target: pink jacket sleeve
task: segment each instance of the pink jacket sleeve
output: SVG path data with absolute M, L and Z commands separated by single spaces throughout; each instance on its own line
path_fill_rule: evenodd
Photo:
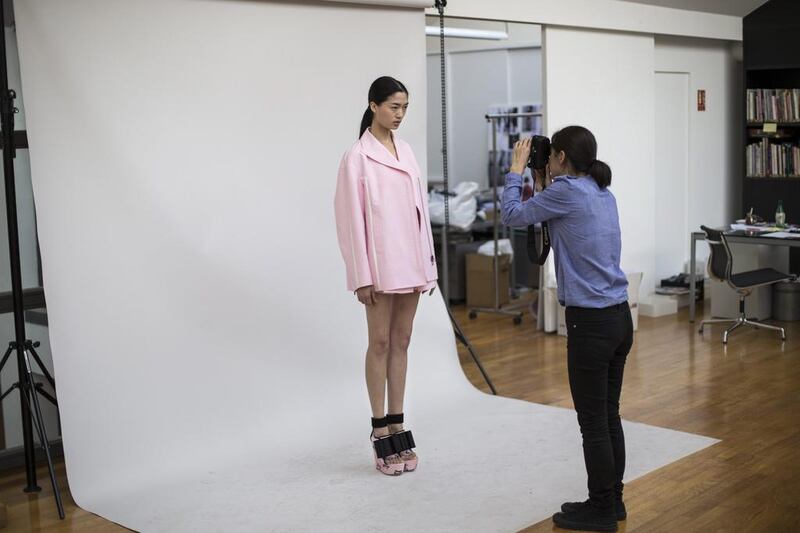
M 368 255 L 367 243 L 364 191 L 364 182 L 361 174 L 349 155 L 345 154 L 340 165 L 334 204 L 338 239 L 341 252 L 345 263 L 347 279 L 347 290 L 352 291 L 373 284 Z

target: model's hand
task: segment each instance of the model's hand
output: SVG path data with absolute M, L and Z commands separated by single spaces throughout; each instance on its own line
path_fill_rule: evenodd
M 374 305 L 376 300 L 377 296 L 374 290 L 374 286 L 370 285 L 357 289 L 356 294 L 359 301 L 363 304 L 369 306 Z
M 531 149 L 531 138 L 526 138 L 517 142 L 514 147 L 510 172 L 522 175 L 530 157 Z

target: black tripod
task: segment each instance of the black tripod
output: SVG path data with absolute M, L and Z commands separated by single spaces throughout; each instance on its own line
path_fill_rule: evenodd
M 18 111 L 13 104 L 17 94 L 8 88 L 8 77 L 5 40 L 5 0 L 0 0 L 0 121 L 2 125 L 2 144 L 8 232 L 9 254 L 11 271 L 15 340 L 11 342 L 0 364 L 0 372 L 12 353 L 16 350 L 19 380 L 0 396 L 1 401 L 15 389 L 19 389 L 21 398 L 21 412 L 27 483 L 24 492 L 37 492 L 41 490 L 36 481 L 35 451 L 33 446 L 32 421 L 35 425 L 40 443 L 45 453 L 60 519 L 65 517 L 63 506 L 56 478 L 38 395 L 42 395 L 55 404 L 56 400 L 34 381 L 31 363 L 31 354 L 55 391 L 55 383 L 34 349 L 40 345 L 26 339 L 16 199 L 14 164 L 15 151 L 14 140 L 14 114 Z
M 493 395 L 497 395 L 497 392 L 491 380 L 485 370 L 476 352 L 453 315 L 448 305 L 446 304 L 449 316 L 454 329 L 455 334 L 459 341 L 467 348 L 471 355 L 471 356 L 478 367 L 484 379 L 488 385 Z
M 442 233 L 443 281 L 443 288 L 442 293 L 447 311 L 457 339 L 468 349 L 472 358 L 478 367 L 492 394 L 496 395 L 497 391 L 485 370 L 476 352 L 453 315 L 451 311 L 449 302 L 448 257 L 448 244 L 447 233 L 449 229 L 449 184 L 448 175 L 446 103 L 446 77 L 445 68 L 446 64 L 445 51 L 444 22 L 444 10 L 447 0 L 436 0 L 435 5 L 439 13 L 440 31 L 440 62 L 441 84 L 442 134 L 442 143 L 445 217 Z

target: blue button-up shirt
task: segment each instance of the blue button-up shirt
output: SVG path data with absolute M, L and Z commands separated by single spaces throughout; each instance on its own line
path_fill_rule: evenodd
M 525 202 L 521 202 L 522 178 L 519 174 L 509 173 L 506 178 L 502 209 L 502 222 L 515 228 L 548 221 L 554 258 L 558 289 L 558 299 L 561 305 L 594 308 L 602 308 L 622 303 L 627 300 L 627 278 L 620 268 L 621 240 L 618 213 L 615 197 L 608 189 L 601 189 L 591 176 L 572 177 L 564 176 L 556 177 L 551 185 Z

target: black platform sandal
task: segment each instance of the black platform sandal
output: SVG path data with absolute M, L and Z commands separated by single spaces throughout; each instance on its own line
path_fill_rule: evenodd
M 374 452 L 375 466 L 377 470 L 386 475 L 394 476 L 402 474 L 405 468 L 405 462 L 397 463 L 389 463 L 385 460 L 389 457 L 397 454 L 393 446 L 393 436 L 389 435 L 381 437 L 376 437 L 374 433 L 374 429 L 387 427 L 387 417 L 378 419 L 372 418 L 371 420 L 373 431 L 371 432 L 370 439 L 372 443 Z

